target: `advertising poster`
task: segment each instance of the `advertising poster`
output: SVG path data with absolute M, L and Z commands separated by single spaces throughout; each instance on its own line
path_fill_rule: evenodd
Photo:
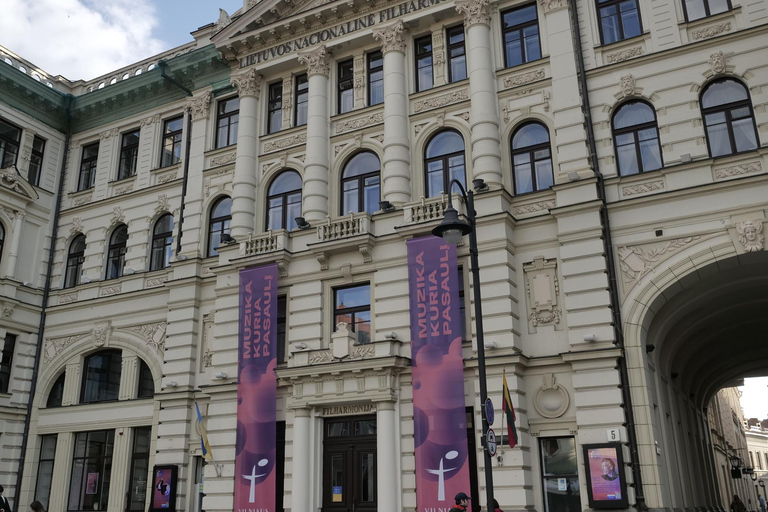
M 276 407 L 277 379 L 276 374 L 277 298 L 278 270 L 277 263 L 260 267 L 240 270 L 239 307 L 239 343 L 238 386 L 234 512 L 246 512 L 255 510 L 274 512 L 276 504 Z
M 152 508 L 170 510 L 172 505 L 173 487 L 175 485 L 174 472 L 172 468 L 156 467 L 154 472 L 153 485 Z
M 86 495 L 93 495 L 97 494 L 99 475 L 99 473 L 88 473 L 87 477 L 86 490 Z
M 462 341 L 456 248 L 439 237 L 430 236 L 407 240 L 412 348 L 412 364 L 417 512 L 447 510 L 453 506 L 455 494 L 470 491 L 467 430 L 464 395 Z
M 618 442 L 601 445 L 584 445 L 585 457 L 588 479 L 588 490 L 590 506 L 594 508 L 626 508 L 628 504 L 626 493 L 626 484 L 624 480 L 623 465 L 623 459 L 621 455 L 621 446 Z

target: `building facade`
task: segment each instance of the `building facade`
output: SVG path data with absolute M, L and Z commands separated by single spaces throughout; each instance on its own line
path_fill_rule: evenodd
M 500 417 L 502 374 L 507 374 L 521 442 L 515 449 L 502 446 L 490 469 L 483 458 L 476 324 L 467 245 L 458 246 L 463 326 L 464 386 L 473 506 L 485 504 L 485 471 L 493 469 L 494 495 L 504 510 L 573 510 L 590 508 L 584 445 L 620 441 L 630 504 L 657 509 L 728 508 L 708 410 L 718 390 L 768 367 L 767 349 L 759 343 L 768 275 L 763 229 L 768 193 L 766 145 L 768 90 L 766 0 L 560 0 L 330 1 L 246 0 L 241 10 L 193 33 L 194 42 L 87 82 L 51 77 L 7 51 L 0 69 L 4 211 L 36 210 L 19 221 L 3 217 L 4 304 L 14 304 L 3 327 L 14 338 L 11 394 L 3 405 L 2 460 L 22 465 L 18 503 L 41 499 L 50 510 L 144 510 L 150 502 L 148 467 L 172 464 L 179 469 L 177 510 L 225 511 L 233 508 L 237 395 L 239 270 L 276 262 L 279 270 L 277 432 L 278 510 L 416 510 L 417 504 L 406 240 L 427 235 L 444 217 L 451 178 L 475 189 L 488 389 Z M 45 141 L 39 185 L 22 155 L 35 153 L 35 136 Z M 203 461 L 194 402 L 199 403 L 214 459 Z M 39 249 L 27 247 L 29 224 L 39 227 Z M 5 489 L 15 489 L 19 471 L 0 473 Z M 21 446 L 28 404 L 27 446 Z
M 766 485 L 768 485 L 768 421 L 755 418 L 749 418 L 745 423 L 745 431 L 746 441 L 749 453 L 749 465 L 753 468 L 756 478 L 751 482 L 755 495 L 761 495 L 764 499 L 768 500 L 768 496 L 766 493 Z

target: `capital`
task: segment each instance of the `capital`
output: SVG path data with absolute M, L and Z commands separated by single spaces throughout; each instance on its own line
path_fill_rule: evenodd
M 257 74 L 255 69 L 251 69 L 247 71 L 231 78 L 231 84 L 237 89 L 239 97 L 251 97 L 258 98 L 262 78 L 261 74 Z
M 549 14 L 549 13 L 563 9 L 568 8 L 568 0 L 538 0 L 545 14 Z
M 468 28 L 474 25 L 481 24 L 481 25 L 490 26 L 491 18 L 489 11 L 490 0 L 456 0 L 455 7 L 458 12 L 464 15 L 465 19 L 465 27 Z
M 313 50 L 298 53 L 298 62 L 307 65 L 307 76 L 320 75 L 328 77 L 330 72 L 330 54 L 327 50 L 326 46 L 323 45 Z
M 211 99 L 211 93 L 207 90 L 203 95 L 191 98 L 188 101 L 187 107 L 193 120 L 206 119 L 208 116 Z
M 391 51 L 397 51 L 405 54 L 405 40 L 404 36 L 405 30 L 404 25 L 402 20 L 399 20 L 389 26 L 375 27 L 373 30 L 373 35 L 374 39 L 381 40 L 381 45 L 382 53 L 387 53 Z

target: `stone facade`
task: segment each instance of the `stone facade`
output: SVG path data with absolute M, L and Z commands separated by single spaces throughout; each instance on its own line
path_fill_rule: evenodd
M 69 126 L 52 106 L 44 113 L 15 94 L 0 102 L 0 119 L 46 137 L 46 173 L 40 187 L 19 185 L 40 198 L 21 199 L 19 189 L 0 188 L 4 209 L 28 212 L 22 221 L 39 227 L 17 247 L 14 272 L 4 272 L 2 300 L 12 306 L 7 332 L 18 333 L 11 395 L 0 395 L 3 464 L 18 462 L 31 378 L 36 369 L 20 503 L 29 503 L 38 492 L 42 436 L 57 434 L 48 511 L 67 511 L 77 433 L 100 430 L 116 432 L 109 493 L 101 510 L 124 511 L 137 428 L 152 428 L 147 463 L 179 466 L 178 510 L 227 511 L 233 507 L 238 345 L 238 271 L 251 266 L 277 262 L 286 309 L 285 356 L 278 366 L 278 420 L 284 427 L 284 509 L 299 512 L 321 510 L 329 494 L 323 473 L 323 426 L 339 411 L 363 412 L 377 418 L 378 510 L 416 510 L 413 416 L 406 240 L 431 233 L 446 209 L 445 185 L 430 183 L 430 143 L 448 130 L 462 139 L 463 181 L 485 180 L 475 195 L 488 387 L 500 418 L 502 371 L 506 373 L 517 414 L 520 447 L 501 447 L 493 469 L 495 496 L 504 510 L 547 510 L 542 445 L 549 438 L 573 439 L 580 508 L 589 508 L 582 445 L 605 442 L 617 433 L 643 484 L 628 488 L 630 505 L 641 499 L 653 510 L 728 507 L 728 493 L 707 407 L 721 399 L 718 390 L 753 367 L 722 352 L 729 345 L 757 360 L 744 335 L 723 343 L 702 320 L 735 318 L 748 329 L 766 272 L 763 234 L 768 188 L 766 149 L 768 70 L 760 48 L 768 30 L 763 13 L 768 1 L 736 2 L 729 11 L 689 23 L 680 1 L 639 2 L 640 36 L 604 45 L 595 1 L 439 1 L 396 4 L 363 1 L 283 2 L 264 0 L 194 33 L 195 42 L 88 82 L 51 84 L 76 96 Z M 745 83 L 758 148 L 712 159 L 699 94 L 722 77 Z M 612 120 L 622 104 L 643 99 L 655 114 L 662 168 L 640 173 L 620 173 Z M 465 396 L 478 485 L 468 492 L 484 505 L 485 487 L 473 290 L 466 242 L 458 248 L 465 292 Z M 366 150 L 380 161 L 378 200 L 368 211 L 345 211 L 342 184 L 346 162 Z M 509 9 L 534 5 L 541 57 L 508 67 L 501 21 Z M 118 402 L 83 403 L 84 366 L 87 356 L 110 348 L 121 352 Z M 334 290 L 356 284 L 370 284 L 370 344 L 335 329 Z M 549 135 L 532 159 L 542 159 L 538 185 L 526 190 L 514 136 L 531 121 Z M 275 179 L 288 169 L 301 176 L 301 209 L 275 224 L 266 205 L 281 193 Z M 151 271 L 154 227 L 165 213 L 174 218 L 170 265 Z M 432 87 L 416 90 L 415 40 L 431 35 Z M 165 122 L 182 116 L 179 161 L 161 168 Z M 106 280 L 111 236 L 123 224 L 129 233 L 120 277 Z M 117 181 L 123 134 L 138 130 L 135 175 Z M 212 250 L 217 220 L 213 215 L 222 198 L 231 198 L 231 242 Z M 446 29 L 464 25 L 465 75 L 452 68 Z M 67 287 L 67 259 L 79 234 L 86 239 L 78 285 Z M 54 217 L 57 221 L 44 336 L 37 336 Z M 203 465 L 194 401 L 204 415 L 215 461 Z M 238 129 L 222 135 L 220 105 L 239 98 Z M 339 64 L 352 61 L 351 108 L 342 113 Z M 93 186 L 80 186 L 85 147 L 98 142 Z M 14 221 L 0 215 L 6 234 L 0 271 L 12 265 Z M 0 84 L 37 85 L 13 67 L 0 67 Z M 139 398 L 142 361 L 152 376 L 154 398 Z M 161 60 L 192 97 L 149 68 Z M 368 78 L 373 54 L 382 60 L 381 85 Z M 63 374 L 61 407 L 45 406 Z M 2 471 L 0 483 L 13 490 L 17 473 Z M 306 105 L 306 125 L 295 125 L 300 105 Z M 717 294 L 744 306 L 731 312 Z M 55 107 L 59 96 L 33 91 Z M 297 94 L 300 79 L 308 82 L 305 100 Z M 632 483 L 637 475 L 628 467 L 623 476 Z M 270 101 L 271 91 L 281 91 L 281 102 Z M 61 209 L 54 210 L 61 179 Z M 572 42 L 578 28 L 581 54 Z

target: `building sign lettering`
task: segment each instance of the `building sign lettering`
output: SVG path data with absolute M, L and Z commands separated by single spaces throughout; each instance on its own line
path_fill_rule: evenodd
M 361 404 L 347 405 L 323 407 L 322 410 L 322 416 L 326 417 L 333 416 L 339 416 L 355 414 L 363 414 L 376 412 L 374 406 L 371 402 L 367 404 Z

